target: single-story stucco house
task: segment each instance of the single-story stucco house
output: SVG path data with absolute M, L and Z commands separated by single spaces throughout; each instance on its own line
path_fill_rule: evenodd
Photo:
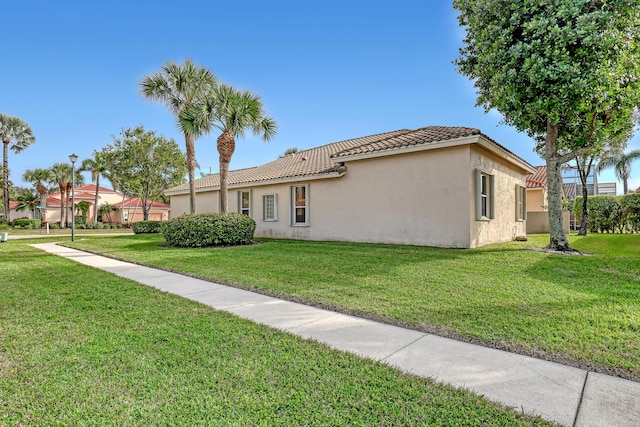
M 291 154 L 260 166 L 229 172 L 229 210 L 250 215 L 257 222 L 256 237 L 390 243 L 466 248 L 507 241 L 526 234 L 526 175 L 534 173 L 536 168 L 475 128 L 430 126 L 414 130 L 405 129 L 337 142 Z M 219 208 L 219 173 L 196 179 L 197 212 L 217 212 Z M 165 191 L 170 196 L 171 216 L 176 217 L 189 212 L 189 188 L 187 183 Z

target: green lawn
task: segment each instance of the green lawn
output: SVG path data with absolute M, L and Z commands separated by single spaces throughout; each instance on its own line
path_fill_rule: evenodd
M 120 426 L 177 425 L 326 425 L 451 425 L 482 426 L 549 425 L 540 419 L 533 420 L 491 404 L 468 392 L 436 385 L 430 380 L 404 375 L 382 364 L 329 349 L 323 345 L 264 327 L 173 295 L 167 294 L 38 250 L 19 240 L 0 244 L 0 425 L 101 425 Z M 208 264 L 232 261 L 234 252 L 243 265 L 253 250 L 262 253 L 259 267 L 294 243 L 274 242 L 232 250 L 174 251 L 161 246 L 155 235 L 78 241 L 77 243 L 143 257 L 156 262 L 171 258 L 174 267 L 183 259 L 188 266 L 207 260 Z M 342 252 L 341 246 L 328 245 L 327 254 Z M 361 245 L 361 257 L 378 248 Z M 315 259 L 310 253 L 302 258 Z M 393 248 L 379 248 L 383 253 Z M 327 266 L 328 271 L 341 266 Z
M 640 235 L 594 235 L 584 237 L 570 236 L 574 248 L 592 254 L 588 256 L 556 255 L 530 250 L 531 246 L 545 246 L 549 236 L 530 236 L 529 242 L 513 242 L 469 250 L 389 245 L 273 240 L 259 240 L 256 245 L 228 248 L 180 249 L 163 246 L 162 235 L 140 235 L 129 237 L 77 241 L 73 246 L 115 257 L 197 276 L 270 294 L 447 336 L 451 336 L 633 379 L 640 379 Z

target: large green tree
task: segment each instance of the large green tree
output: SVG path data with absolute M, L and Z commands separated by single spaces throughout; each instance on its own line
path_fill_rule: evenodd
M 96 183 L 96 188 L 94 202 L 94 215 L 93 222 L 97 222 L 98 216 L 98 209 L 100 182 L 100 177 L 108 178 L 109 174 L 108 165 L 102 152 L 94 151 L 93 158 L 88 158 L 83 160 L 79 168 L 79 171 L 90 171 L 92 182 Z
M 0 114 L 0 138 L 3 143 L 3 191 L 4 213 L 5 218 L 9 219 L 9 200 L 10 202 L 9 185 L 8 153 L 10 149 L 16 154 L 22 151 L 30 145 L 35 142 L 35 138 L 31 129 L 27 123 L 16 117 Z
M 125 129 L 121 132 L 120 137 L 113 136 L 113 143 L 103 149 L 102 154 L 109 170 L 113 172 L 112 179 L 115 186 L 128 189 L 129 194 L 140 198 L 142 202 L 143 218 L 147 220 L 151 202 L 160 198 L 164 191 L 168 188 L 183 183 L 185 174 L 187 170 L 187 161 L 185 155 L 173 139 L 168 140 L 160 135 L 156 135 L 154 131 L 146 131 L 140 126 L 133 129 Z
M 550 249 L 571 250 L 563 229 L 562 208 L 561 166 L 577 156 L 586 153 L 607 134 L 617 134 L 619 129 L 629 127 L 634 107 L 640 103 L 640 11 L 638 0 L 556 0 L 534 1 L 500 0 L 454 0 L 454 7 L 460 11 L 459 24 L 467 31 L 456 64 L 460 73 L 472 79 L 478 94 L 477 103 L 487 111 L 495 109 L 502 114 L 504 122 L 529 135 L 536 141 L 538 153 L 544 158 L 547 166 L 548 200 L 550 228 Z M 582 123 L 588 124 L 589 138 L 573 138 L 572 134 L 585 132 L 580 127 Z
M 251 130 L 253 134 L 259 136 L 265 141 L 270 141 L 275 135 L 277 131 L 277 126 L 274 119 L 266 115 L 260 96 L 248 91 L 241 91 L 225 84 L 219 84 L 203 104 L 197 105 L 189 111 L 188 118 L 199 127 L 209 131 L 212 127 L 222 131 L 217 140 L 217 148 L 219 153 L 220 177 L 220 213 L 228 213 L 228 179 L 229 165 L 235 149 L 235 138 L 244 137 L 247 130 Z
M 623 182 L 623 190 L 624 194 L 628 194 L 628 182 L 631 172 L 631 168 L 633 161 L 640 159 L 640 150 L 636 149 L 625 153 L 624 152 L 610 153 L 602 158 L 598 166 L 598 173 L 605 169 L 613 167 L 616 175 L 617 179 Z
M 189 187 L 190 193 L 190 214 L 196 213 L 195 168 L 196 170 L 195 140 L 207 132 L 206 128 L 194 122 L 191 115 L 185 113 L 196 104 L 202 101 L 209 96 L 216 85 L 216 78 L 211 71 L 206 68 L 197 66 L 189 59 L 185 59 L 184 64 L 180 66 L 171 60 L 162 66 L 160 71 L 144 77 L 139 84 L 139 90 L 142 95 L 150 100 L 162 102 L 169 108 L 176 117 L 178 125 L 185 138 Z

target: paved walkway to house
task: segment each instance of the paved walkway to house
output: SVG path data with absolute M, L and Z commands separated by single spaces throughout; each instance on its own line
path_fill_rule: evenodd
M 53 254 L 65 257 L 86 265 L 104 270 L 154 288 L 181 296 L 265 325 L 328 344 L 334 348 L 384 362 L 406 372 L 473 390 L 487 398 L 568 426 L 613 426 L 620 427 L 640 425 L 640 383 L 591 372 L 576 368 L 380 323 L 288 301 L 156 269 L 145 267 L 59 246 L 53 242 L 32 245 Z
M 8 240 L 38 239 L 41 238 L 71 238 L 71 232 L 69 231 L 66 233 L 58 233 L 46 234 L 46 232 L 35 234 L 14 234 L 9 230 L 5 232 L 9 233 L 8 234 Z M 96 232 L 87 232 L 86 230 L 82 230 L 82 232 L 75 231 L 75 238 L 77 239 L 88 236 L 103 236 L 110 237 L 131 235 L 135 234 L 131 231 L 113 232 L 104 233 Z M 0 234 L 4 231 L 0 230 Z

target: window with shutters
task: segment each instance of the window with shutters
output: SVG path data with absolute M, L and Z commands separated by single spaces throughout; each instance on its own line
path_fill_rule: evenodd
M 521 186 L 516 184 L 516 221 L 526 221 L 526 187 Z
M 494 218 L 494 176 L 484 172 L 477 168 L 475 172 L 476 178 L 476 220 L 489 220 Z

